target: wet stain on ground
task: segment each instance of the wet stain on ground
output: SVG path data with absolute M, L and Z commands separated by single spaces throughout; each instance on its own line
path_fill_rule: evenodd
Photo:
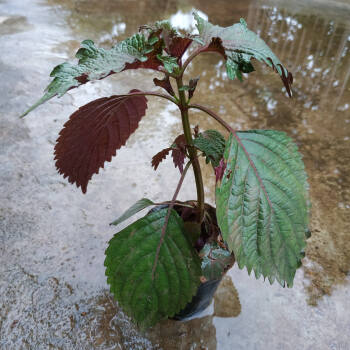
M 23 31 L 30 30 L 32 27 L 28 22 L 26 17 L 22 16 L 11 16 L 4 15 L 0 13 L 0 35 L 8 35 Z

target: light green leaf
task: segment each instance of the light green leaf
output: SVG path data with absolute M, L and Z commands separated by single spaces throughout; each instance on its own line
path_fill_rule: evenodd
M 154 204 L 152 201 L 146 198 L 142 198 L 134 204 L 117 219 L 111 223 L 109 224 L 112 225 L 117 225 L 126 220 L 135 214 L 144 209 Z
M 151 326 L 160 320 L 173 316 L 185 307 L 195 294 L 200 283 L 201 268 L 199 256 L 184 234 L 183 221 L 176 212 L 172 209 L 169 219 L 164 240 L 160 248 L 156 266 L 155 264 L 157 247 L 160 243 L 162 229 L 168 209 L 166 208 L 151 213 L 140 219 L 115 235 L 111 240 L 107 249 L 105 261 L 107 280 L 112 292 L 125 312 L 129 314 L 137 324 L 144 328 Z M 152 276 L 152 270 L 155 265 L 154 280 Z
M 178 89 L 180 90 L 178 91 L 187 91 L 191 88 L 190 87 L 189 85 L 184 85 Z
M 194 146 L 198 148 L 206 157 L 206 163 L 209 163 L 209 160 L 212 163 L 213 167 L 218 167 L 220 160 L 223 156 L 224 151 L 225 147 L 225 139 L 219 131 L 213 130 L 208 130 L 201 133 L 199 133 L 198 137 L 193 140 Z
M 120 72 L 125 69 L 127 64 L 131 64 L 137 61 L 144 62 L 148 60 L 147 54 L 151 52 L 153 48 L 144 36 L 140 34 L 137 34 L 119 43 L 111 49 L 107 50 L 102 48 L 97 48 L 92 40 L 86 40 L 81 43 L 81 47 L 76 54 L 76 58 L 79 60 L 77 65 L 66 62 L 55 67 L 49 76 L 54 78 L 46 89 L 44 96 L 24 113 L 21 118 L 37 107 L 55 96 L 61 97 L 69 90 L 90 81 L 102 79 L 111 74 Z M 151 57 L 149 61 L 150 68 L 155 64 Z M 144 68 L 147 68 L 148 64 L 144 63 Z
M 158 31 L 159 29 L 163 30 L 166 34 L 167 36 L 171 37 L 178 36 L 179 34 L 176 29 L 171 25 L 170 21 L 166 20 L 161 20 L 163 21 L 157 21 L 154 25 L 153 31 Z
M 163 56 L 159 54 L 157 56 L 158 60 L 162 62 L 164 66 L 164 67 L 169 73 L 173 73 L 173 72 L 178 70 L 179 68 L 177 61 L 178 59 L 175 57 L 167 56 Z
M 216 193 L 217 219 L 224 239 L 234 254 L 240 268 L 247 267 L 249 274 L 253 268 L 257 278 L 261 275 L 268 277 L 271 283 L 276 279 L 282 285 L 292 286 L 293 281 L 296 270 L 300 265 L 306 243 L 305 239 L 308 229 L 308 213 L 309 205 L 307 180 L 302 160 L 296 146 L 285 133 L 271 130 L 251 130 L 230 135 L 224 154 L 225 170 L 221 180 L 217 182 Z
M 265 42 L 254 33 L 248 29 L 245 21 L 241 18 L 240 22 L 228 27 L 221 27 L 210 23 L 202 18 L 195 12 L 194 15 L 196 21 L 200 39 L 203 41 L 203 46 L 210 44 L 213 39 L 217 38 L 221 41 L 220 45 L 224 50 L 227 59 L 226 64 L 227 73 L 229 78 L 233 79 L 237 77 L 242 80 L 242 73 L 249 73 L 255 70 L 251 63 L 251 59 L 254 58 L 265 63 L 276 71 L 280 76 L 286 88 L 289 95 L 291 96 L 290 86 L 293 81 L 292 75 L 287 70 Z M 218 47 L 218 52 L 221 52 Z
M 202 258 L 202 266 L 201 264 L 203 276 L 208 280 L 212 280 L 221 278 L 225 271 L 227 267 L 233 264 L 234 260 L 232 254 L 228 251 L 218 246 L 217 242 L 207 243 L 199 253 Z

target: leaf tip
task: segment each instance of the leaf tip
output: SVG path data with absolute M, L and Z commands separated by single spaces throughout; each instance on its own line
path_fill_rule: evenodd
M 247 28 L 247 23 L 244 18 L 240 18 L 240 22 L 243 26 Z
M 214 169 L 216 177 L 216 183 L 222 180 L 227 164 L 225 163 L 223 157 L 220 161 L 219 165 L 216 167 Z
M 27 110 L 18 117 L 21 119 L 22 119 L 31 111 Z

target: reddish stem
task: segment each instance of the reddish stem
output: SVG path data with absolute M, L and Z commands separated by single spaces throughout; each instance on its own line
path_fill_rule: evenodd
M 171 212 L 176 202 L 176 199 L 183 183 L 186 174 L 188 169 L 192 162 L 188 162 L 185 167 L 181 176 L 178 184 L 172 199 L 168 208 L 167 214 L 165 218 L 164 224 L 162 228 L 161 237 L 158 245 L 152 270 L 152 280 L 154 280 L 154 276 L 157 265 L 159 258 L 160 249 L 162 245 L 164 240 L 169 219 Z
M 138 96 L 155 96 L 163 98 L 168 100 L 172 102 L 177 105 L 178 105 L 177 101 L 173 98 L 167 95 L 160 93 L 149 91 L 141 91 L 139 92 L 134 92 L 126 94 L 120 95 L 118 96 L 131 96 L 129 95 Z

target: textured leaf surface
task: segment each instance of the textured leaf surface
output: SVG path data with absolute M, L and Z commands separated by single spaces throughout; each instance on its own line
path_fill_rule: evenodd
M 183 171 L 183 167 L 186 156 L 186 140 L 184 134 L 181 134 L 176 138 L 171 146 L 172 147 L 166 148 L 156 154 L 152 159 L 152 168 L 153 166 L 155 171 L 156 170 L 161 162 L 166 158 L 170 151 L 171 151 L 171 155 L 173 160 L 174 166 L 179 168 L 181 175 Z
M 183 55 L 189 46 L 192 42 L 192 38 L 186 35 L 185 36 L 181 34 L 173 27 L 169 21 L 157 21 L 154 26 L 149 28 L 152 35 L 158 36 L 164 43 L 164 48 L 167 53 L 171 56 L 180 59 Z
M 296 269 L 300 266 L 304 248 L 306 244 L 305 237 L 308 227 L 308 188 L 304 166 L 296 146 L 285 133 L 271 130 L 252 130 L 245 132 L 239 132 L 231 135 L 227 143 L 224 155 L 224 160 L 226 167 L 221 181 L 217 182 L 216 193 L 217 219 L 224 239 L 234 254 L 240 268 L 247 267 L 249 274 L 253 268 L 257 278 L 261 275 L 268 277 L 271 283 L 276 279 L 283 285 L 292 286 Z
M 215 173 L 216 177 L 216 183 L 221 180 L 224 174 L 224 172 L 226 168 L 226 162 L 225 164 L 223 157 L 220 161 L 218 166 L 214 168 Z
M 206 243 L 200 253 L 201 258 L 202 256 L 202 264 L 201 264 L 203 276 L 208 280 L 212 280 L 221 278 L 224 273 L 226 268 L 233 264 L 234 260 L 232 254 L 228 251 L 218 246 L 218 244 L 214 242 L 210 243 Z
M 126 69 L 149 68 L 156 70 L 161 64 L 156 58 L 157 53 L 144 36 L 137 34 L 119 43 L 111 49 L 107 50 L 102 48 L 97 48 L 92 40 L 87 40 L 83 41 L 75 57 L 79 60 L 77 65 L 66 62 L 55 67 L 49 76 L 54 78 L 47 88 L 43 97 L 21 116 L 24 116 L 41 104 L 56 96 L 60 97 L 66 93 L 70 89 L 75 88 L 90 81 L 102 79 L 112 74 L 120 72 Z
M 265 63 L 276 71 L 280 76 L 290 97 L 291 91 L 290 87 L 293 81 L 293 77 L 282 64 L 266 43 L 253 32 L 248 29 L 246 23 L 242 18 L 240 23 L 237 23 L 229 27 L 221 27 L 210 23 L 203 19 L 196 13 L 194 13 L 200 38 L 203 42 L 203 46 L 207 45 L 207 51 L 217 51 L 226 57 L 226 66 L 229 79 L 237 78 L 242 79 L 242 73 L 248 73 L 254 70 L 250 60 L 253 58 Z
M 59 172 L 68 178 L 69 182 L 74 183 L 85 193 L 87 189 L 87 185 L 93 174 L 98 172 L 101 167 L 103 167 L 105 161 L 111 161 L 112 157 L 116 155 L 116 150 L 125 144 L 130 135 L 137 129 L 139 121 L 145 114 L 147 106 L 147 99 L 143 96 L 135 96 L 131 93 L 138 92 L 138 90 L 131 90 L 129 95 L 107 97 L 98 99 L 85 105 L 75 112 L 65 124 L 59 135 L 55 149 L 56 166 Z
M 185 52 L 192 42 L 192 39 L 188 37 L 175 36 L 171 41 L 170 46 L 169 44 L 169 49 L 167 50 L 170 55 L 174 57 L 181 58 Z
M 171 96 L 175 96 L 175 93 L 170 82 L 169 76 L 167 76 L 162 79 L 161 80 L 156 78 L 153 79 L 154 84 L 157 86 L 161 87 L 167 91 Z
M 195 147 L 202 151 L 206 158 L 206 163 L 209 163 L 209 160 L 212 163 L 213 167 L 217 167 L 221 159 L 222 159 L 225 147 L 225 139 L 219 131 L 213 130 L 209 130 L 199 133 L 198 137 L 194 139 L 193 143 Z
M 190 100 L 193 96 L 197 86 L 197 84 L 200 78 L 198 77 L 196 78 L 190 79 L 189 84 L 189 88 L 188 97 Z
M 135 203 L 117 219 L 110 224 L 113 225 L 117 225 L 126 220 L 135 214 L 144 209 L 154 204 L 152 201 L 146 198 L 143 198 L 141 199 Z
M 173 144 L 172 147 L 172 155 L 174 166 L 179 168 L 181 175 L 183 171 L 183 167 L 186 155 L 186 141 L 185 136 L 186 135 L 182 134 L 175 139 Z
M 112 238 L 106 251 L 106 257 L 105 261 L 107 280 L 112 292 L 125 312 L 129 314 L 137 323 L 143 327 L 151 326 L 162 319 L 174 316 L 178 312 L 191 300 L 197 289 L 200 282 L 199 278 L 201 274 L 200 260 L 197 253 L 183 233 L 183 222 L 176 212 L 172 210 L 169 219 L 165 237 L 160 250 L 158 262 L 155 270 L 154 279 L 152 279 L 152 270 L 155 259 L 156 250 L 160 240 L 162 229 L 167 212 L 167 208 L 150 213 L 118 233 Z
M 179 170 L 182 175 L 184 163 L 185 159 L 185 155 L 182 150 L 176 149 L 172 149 L 172 154 L 173 162 L 176 169 L 177 166 Z
M 157 153 L 157 154 L 152 157 L 152 161 L 151 163 L 154 168 L 154 170 L 158 170 L 157 169 L 159 165 L 167 156 L 172 149 L 173 148 L 167 148 Z
M 174 70 L 178 70 L 179 68 L 176 57 L 168 56 L 157 55 L 158 60 L 163 63 L 164 68 L 170 73 L 173 73 Z

